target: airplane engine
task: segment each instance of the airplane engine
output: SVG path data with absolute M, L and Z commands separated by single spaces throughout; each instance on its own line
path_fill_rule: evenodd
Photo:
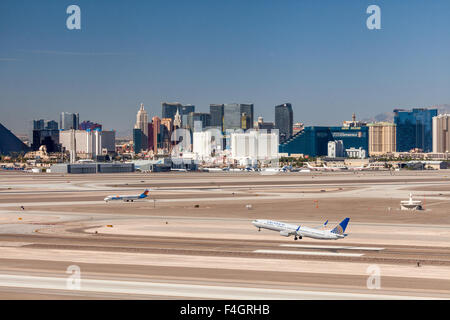
M 290 235 L 290 233 L 285 231 L 280 231 L 280 235 L 282 236 L 289 237 Z

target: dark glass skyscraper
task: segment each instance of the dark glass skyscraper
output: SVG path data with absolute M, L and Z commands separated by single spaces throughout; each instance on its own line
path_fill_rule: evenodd
M 180 110 L 182 106 L 180 103 L 171 103 L 163 102 L 162 105 L 162 118 L 171 118 L 173 121 L 177 110 Z M 181 116 L 181 111 L 180 114 Z
M 242 129 L 249 129 L 247 128 L 243 128 L 242 123 L 242 115 L 245 113 L 249 119 L 250 124 L 251 122 L 250 128 L 254 127 L 253 126 L 253 116 L 254 104 L 225 104 L 223 108 L 223 130 L 225 131 L 231 129 L 231 130 Z
M 58 123 L 52 119 L 48 121 L 43 119 L 33 120 L 32 141 L 32 145 L 31 143 L 32 150 L 39 150 L 40 146 L 45 145 L 47 149 L 47 152 L 56 152 L 60 150 L 59 140 L 59 136 Z M 69 123 L 73 120 L 73 116 L 71 121 L 69 116 Z M 72 123 L 67 125 L 74 125 Z
M 59 126 L 61 130 L 72 130 L 70 129 L 78 130 L 79 126 L 79 114 L 77 113 L 72 113 L 62 112 L 60 116 L 60 124 Z
M 437 109 L 415 108 L 411 110 L 397 109 L 394 110 L 394 122 L 396 125 L 396 138 L 397 152 L 406 152 L 416 148 L 423 150 L 423 152 L 432 152 L 432 118 L 437 115 Z
M 192 132 L 200 131 L 201 130 L 205 128 L 210 126 L 211 122 L 211 117 L 209 113 L 198 113 L 192 112 L 188 115 L 187 128 L 188 128 L 192 130 Z M 201 122 L 201 128 L 197 127 L 196 126 L 196 121 Z M 201 129 L 200 130 L 196 130 L 199 129 Z
M 247 128 L 244 129 L 249 129 L 253 128 L 254 122 L 254 105 L 252 104 L 240 104 L 240 108 L 241 118 L 244 113 L 249 117 L 250 126 Z
M 280 143 L 282 143 L 291 137 L 293 133 L 293 111 L 292 107 L 290 103 L 286 103 L 281 105 L 275 106 L 275 128 L 279 130 Z
M 171 103 L 163 102 L 162 105 L 162 118 L 170 118 L 173 122 L 175 119 L 175 115 L 178 109 L 181 118 L 182 126 L 182 127 L 186 127 L 187 125 L 187 118 L 190 112 L 195 112 L 195 105 L 183 105 L 180 103 Z
M 142 151 L 143 147 L 143 141 L 144 135 L 141 129 L 135 128 L 133 130 L 133 137 L 134 151 L 135 153 L 139 153 Z
M 229 130 L 236 130 L 241 128 L 241 118 L 240 105 L 238 104 L 225 104 L 224 107 L 223 125 L 223 129 L 224 131 Z
M 220 127 L 222 131 L 223 127 L 224 105 L 224 104 L 210 104 L 211 125 L 211 126 L 216 127 Z

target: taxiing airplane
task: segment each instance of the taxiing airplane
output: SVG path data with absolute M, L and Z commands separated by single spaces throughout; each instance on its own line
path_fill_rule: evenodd
M 341 171 L 349 169 L 345 166 L 339 166 L 333 167 L 329 167 L 324 164 L 324 168 L 328 171 Z
M 330 171 L 328 167 L 325 166 L 321 167 L 313 166 L 309 164 L 311 163 L 307 162 L 306 161 L 307 168 L 314 171 Z
M 371 169 L 370 167 L 370 163 L 368 166 L 365 166 L 363 165 L 359 167 L 349 167 L 348 169 L 351 171 L 366 171 Z
M 344 238 L 348 235 L 344 233 L 350 219 L 351 218 L 346 218 L 337 225 L 337 226 L 330 230 L 322 230 L 327 225 L 328 219 L 321 227 L 313 228 L 281 222 L 269 220 L 263 220 L 259 219 L 252 222 L 253 225 L 258 228 L 258 232 L 262 229 L 266 229 L 279 232 L 283 236 L 288 237 L 294 234 L 294 240 L 301 239 L 304 237 L 326 240 L 335 240 Z M 318 228 L 323 228 L 321 230 Z
M 132 202 L 135 200 L 139 200 L 143 199 L 147 197 L 149 193 L 149 189 L 146 189 L 142 194 L 136 195 L 122 195 L 112 196 L 108 196 L 103 200 L 106 202 L 112 201 L 121 200 L 125 202 Z

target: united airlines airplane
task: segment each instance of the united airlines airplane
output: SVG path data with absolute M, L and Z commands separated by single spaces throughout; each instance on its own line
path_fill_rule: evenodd
M 125 202 L 132 202 L 135 200 L 139 200 L 143 199 L 147 197 L 149 193 L 149 191 L 147 188 L 142 194 L 136 195 L 122 195 L 112 196 L 108 196 L 103 200 L 106 202 L 118 200 L 121 200 Z
M 351 218 L 346 218 L 337 225 L 337 226 L 330 230 L 323 230 L 317 229 L 321 227 L 323 228 L 328 224 L 328 220 L 321 226 L 317 228 L 312 228 L 298 225 L 288 224 L 287 223 L 269 220 L 263 220 L 259 219 L 252 222 L 253 225 L 258 228 L 258 231 L 261 231 L 261 228 L 279 232 L 283 236 L 288 237 L 294 234 L 294 240 L 301 239 L 303 237 L 307 237 L 316 239 L 329 240 L 335 240 L 344 238 L 348 235 L 344 233 L 350 219 Z

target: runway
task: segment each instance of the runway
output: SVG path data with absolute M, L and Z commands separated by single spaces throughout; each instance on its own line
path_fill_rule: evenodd
M 410 173 L 395 177 L 380 173 L 360 175 L 340 174 L 263 176 L 242 174 L 210 174 L 118 175 L 72 176 L 0 174 L 0 181 L 9 187 L 0 190 L 0 298 L 115 299 L 422 299 L 448 299 L 450 295 L 450 219 L 449 211 L 450 191 L 448 177 L 433 173 L 417 175 Z M 337 241 L 323 241 L 304 238 L 297 241 L 266 230 L 259 232 L 250 222 L 256 218 L 277 220 L 316 227 L 328 219 L 330 228 L 346 216 L 351 218 L 347 238 Z M 102 199 L 108 194 L 138 192 L 147 186 L 154 188 L 149 201 L 130 203 L 105 203 Z M 395 209 L 410 189 L 416 189 L 415 193 L 426 194 L 426 210 L 409 214 Z M 65 272 L 73 264 L 81 269 L 81 290 L 67 290 L 66 283 L 70 275 Z M 380 271 L 381 287 L 373 290 L 367 286 L 373 266 Z M 46 193 L 38 187 L 46 183 Z
M 88 279 L 83 279 L 80 283 L 80 288 L 76 289 L 78 293 L 82 293 L 88 295 L 92 292 L 99 293 L 129 295 L 137 299 L 147 297 L 161 296 L 188 299 L 226 299 L 233 300 L 237 299 L 250 300 L 263 300 L 270 296 L 272 300 L 304 300 L 313 299 L 330 300 L 343 299 L 347 300 L 356 299 L 433 299 L 437 299 L 432 296 L 421 296 L 413 295 L 407 296 L 395 295 L 343 292 L 331 292 L 299 290 L 288 290 L 265 288 L 234 286 L 202 285 L 197 285 L 177 283 L 143 282 Z M 67 278 L 25 276 L 19 275 L 0 275 L 0 287 L 35 289 L 47 291 L 58 291 L 69 292 L 74 289 L 68 289 Z

